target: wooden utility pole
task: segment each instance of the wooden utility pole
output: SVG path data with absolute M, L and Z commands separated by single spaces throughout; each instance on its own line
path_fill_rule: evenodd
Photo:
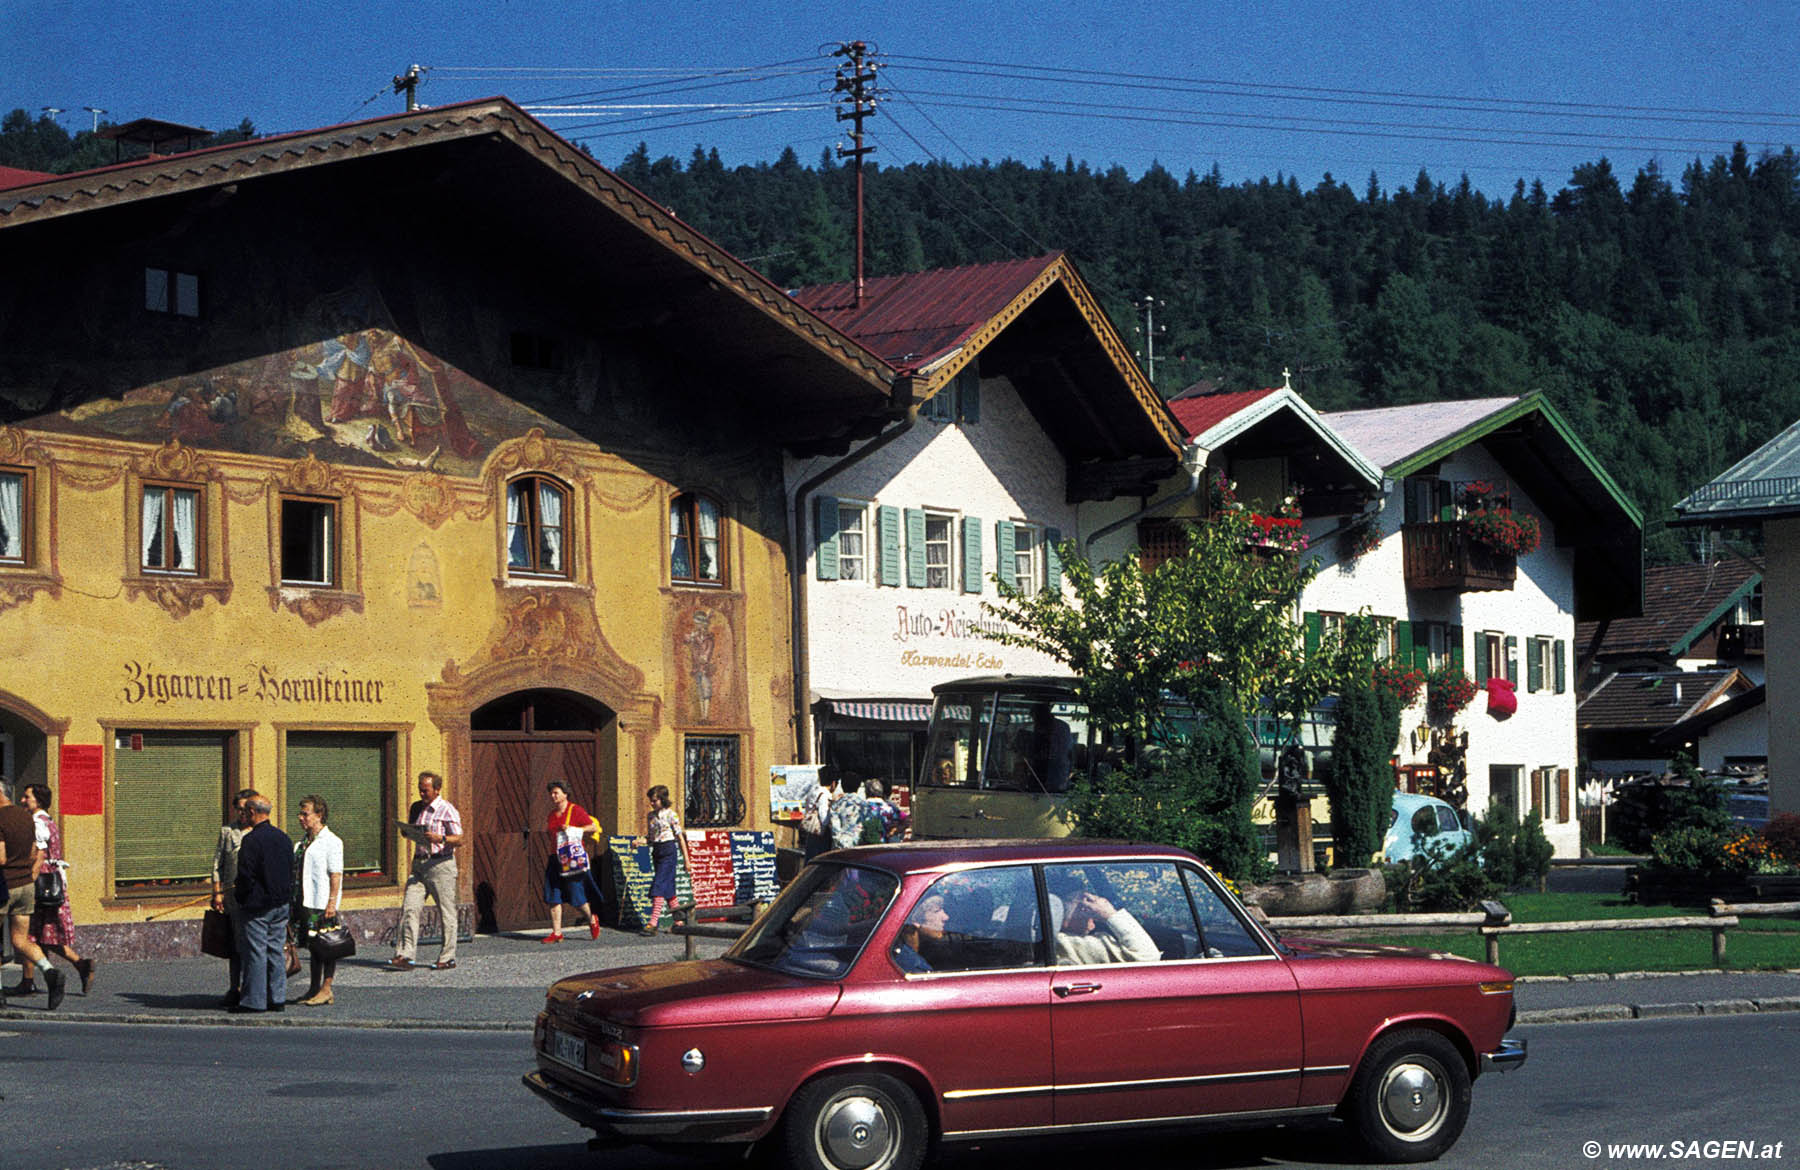
M 864 120 L 876 114 L 873 84 L 878 66 L 872 62 L 865 42 L 855 41 L 840 45 L 832 54 L 845 59 L 837 68 L 834 91 L 840 94 L 839 103 L 848 107 L 836 111 L 837 121 L 852 121 L 851 148 L 837 147 L 837 158 L 852 158 L 855 172 L 855 294 L 858 308 L 863 303 L 865 287 L 864 251 L 864 210 L 863 157 L 875 149 L 864 145 Z

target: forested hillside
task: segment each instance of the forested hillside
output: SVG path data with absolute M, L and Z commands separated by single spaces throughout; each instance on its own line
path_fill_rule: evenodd
M 868 272 L 880 274 L 1065 250 L 1073 255 L 1128 339 L 1136 340 L 1138 301 L 1157 298 L 1159 385 L 1166 395 L 1203 379 L 1229 388 L 1279 383 L 1285 367 L 1299 390 L 1322 409 L 1545 390 L 1648 517 L 1654 559 L 1686 560 L 1688 536 L 1661 528 L 1672 502 L 1800 417 L 1800 159 L 1791 149 L 1753 159 L 1741 145 L 1729 156 L 1691 162 L 1676 179 L 1650 169 L 1621 182 L 1605 159 L 1578 166 L 1559 191 L 1522 183 L 1504 201 L 1420 176 L 1389 191 L 1372 175 L 1360 191 L 1329 178 L 1308 190 L 1289 178 L 1226 186 L 1216 175 L 1129 174 L 1065 160 L 868 168 Z M 701 147 L 688 160 L 654 159 L 641 146 L 617 165 L 620 174 L 786 287 L 850 276 L 852 260 L 851 172 L 825 158 L 808 167 L 789 149 L 777 162 L 728 169 Z M 0 125 L 0 165 L 60 171 L 93 164 L 91 135 L 51 134 L 17 110 Z

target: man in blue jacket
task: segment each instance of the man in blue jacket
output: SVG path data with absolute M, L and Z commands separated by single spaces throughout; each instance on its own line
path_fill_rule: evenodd
M 286 977 L 284 946 L 292 894 L 293 841 L 269 821 L 273 806 L 265 796 L 255 795 L 244 801 L 251 826 L 240 843 L 235 891 L 237 904 L 244 919 L 242 938 L 247 952 L 243 960 L 243 986 L 240 1002 L 230 1010 L 237 1013 L 281 1012 L 286 1008 Z

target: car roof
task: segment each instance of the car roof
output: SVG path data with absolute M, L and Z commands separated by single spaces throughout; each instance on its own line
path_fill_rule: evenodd
M 1122 841 L 1063 838 L 1058 839 L 918 841 L 842 849 L 820 855 L 820 860 L 877 866 L 905 874 L 973 865 L 1043 862 L 1048 863 L 1147 857 L 1193 862 L 1198 860 L 1190 853 L 1167 846 Z
M 1408 793 L 1396 790 L 1392 798 L 1393 806 L 1397 808 L 1415 808 L 1427 806 L 1442 806 L 1454 809 L 1454 806 L 1441 799 L 1420 794 Z

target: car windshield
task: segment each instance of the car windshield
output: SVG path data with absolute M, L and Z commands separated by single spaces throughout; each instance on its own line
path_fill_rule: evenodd
M 727 958 L 797 975 L 839 979 L 848 971 L 895 896 L 900 883 L 892 873 L 871 867 L 819 862 L 806 867 L 751 929 L 726 954 Z

